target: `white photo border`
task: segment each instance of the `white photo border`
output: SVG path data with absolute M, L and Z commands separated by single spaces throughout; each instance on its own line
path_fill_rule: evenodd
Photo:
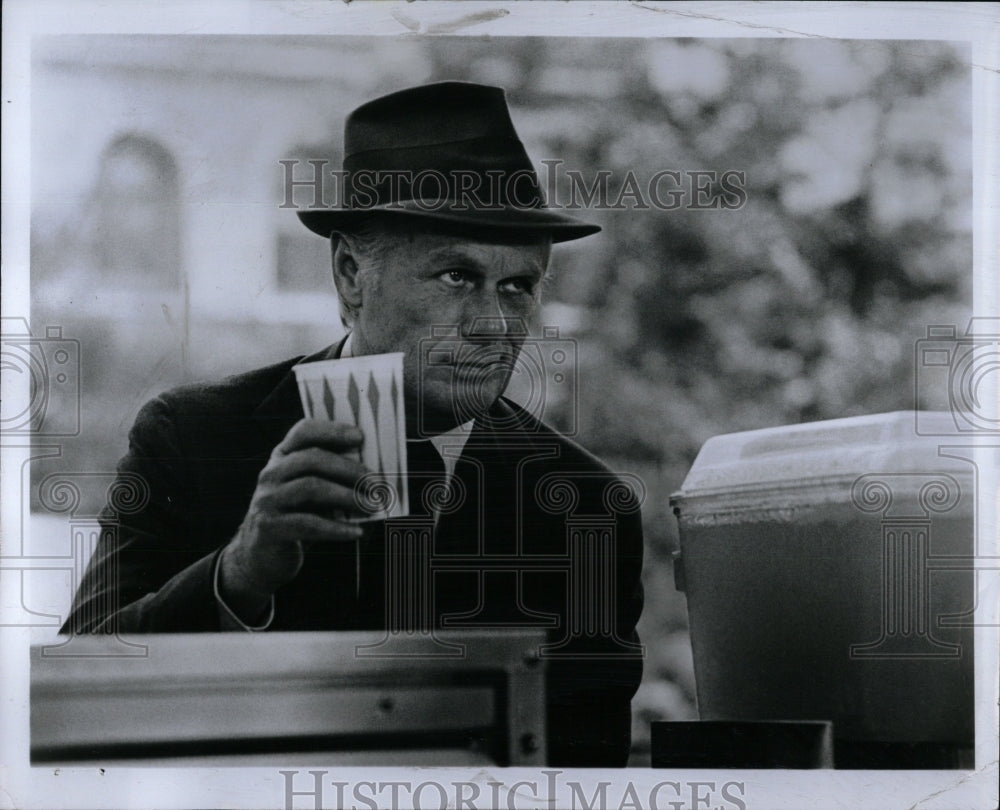
M 996 268 L 1000 267 L 1000 15 L 997 3 L 712 3 L 486 2 L 473 5 L 454 2 L 224 1 L 198 4 L 189 0 L 139 4 L 128 0 L 11 0 L 3 5 L 3 316 L 22 316 L 29 312 L 30 104 L 31 104 L 30 48 L 33 36 L 49 34 L 274 34 L 409 36 L 419 34 L 553 37 L 833 37 L 855 39 L 947 39 L 971 42 L 973 79 L 974 194 L 974 315 L 996 316 L 999 313 Z M 997 705 L 997 605 L 1000 599 L 991 579 L 982 577 L 983 591 L 978 594 L 976 644 L 976 771 L 562 771 L 561 784 L 574 779 L 591 796 L 602 781 L 613 784 L 610 793 L 616 808 L 630 783 L 640 798 L 666 779 L 681 783 L 740 782 L 746 809 L 819 807 L 886 808 L 996 807 L 998 718 Z M 30 768 L 28 760 L 28 628 L 0 627 L 0 808 L 285 807 L 285 782 L 278 768 Z M 545 785 L 541 771 L 498 769 L 339 769 L 326 778 L 355 783 L 404 779 L 445 783 L 496 780 L 509 788 L 520 780 Z M 3 521 L 6 527 L 18 521 L 21 469 L 7 462 L 3 468 Z M 996 503 L 993 498 L 979 505 L 977 536 L 997 541 Z M 996 448 L 982 447 L 982 492 L 997 492 Z M 523 787 L 512 795 L 510 806 L 568 806 L 570 797 L 563 791 L 555 805 L 548 805 Z M 4 395 L 16 381 L 4 379 Z

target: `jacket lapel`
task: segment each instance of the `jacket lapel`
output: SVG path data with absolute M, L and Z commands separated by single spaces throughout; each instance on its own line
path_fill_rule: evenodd
M 437 530 L 443 547 L 452 553 L 473 554 L 517 554 L 534 517 L 534 502 L 520 478 L 531 471 L 524 469 L 523 461 L 547 455 L 539 452 L 537 436 L 527 430 L 522 414 L 501 398 L 492 407 L 487 415 L 477 420 L 463 450 L 456 472 L 466 490 L 465 504 L 452 515 L 442 516 Z
M 338 359 L 346 337 L 338 343 L 325 348 L 313 354 L 292 361 L 286 374 L 255 410 L 253 416 L 263 431 L 271 447 L 279 443 L 294 424 L 304 416 L 295 375 L 292 369 L 295 365 L 329 359 Z

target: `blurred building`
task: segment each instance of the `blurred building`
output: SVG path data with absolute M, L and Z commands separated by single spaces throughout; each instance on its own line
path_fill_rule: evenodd
M 232 368 L 225 349 L 232 344 L 250 363 L 283 357 L 298 336 L 330 342 L 341 333 L 324 244 L 301 227 L 292 211 L 284 207 L 283 160 L 327 158 L 337 168 L 343 114 L 363 99 L 425 76 L 428 68 L 419 51 L 399 41 L 385 42 L 381 54 L 376 43 L 338 39 L 335 47 L 299 39 L 170 37 L 84 39 L 69 36 L 40 39 L 34 51 L 32 98 L 33 289 L 36 312 L 49 317 L 94 318 L 119 327 L 133 350 L 141 332 L 143 343 L 158 343 L 158 335 L 170 336 L 167 346 L 184 356 L 182 376 L 196 377 Z M 263 341 L 255 338 L 260 323 L 279 327 Z M 295 167 L 297 180 L 308 176 L 310 165 Z
M 65 441 L 61 469 L 108 469 L 125 450 L 125 432 L 144 401 L 171 385 L 233 373 L 323 347 L 343 335 L 324 242 L 303 228 L 285 199 L 285 159 L 298 181 L 313 176 L 308 159 L 326 159 L 339 169 L 343 115 L 363 100 L 427 76 L 429 65 L 418 45 L 397 41 L 323 40 L 240 37 L 59 37 L 39 38 L 32 53 L 32 321 L 36 333 L 51 325 L 61 326 L 64 335 L 81 341 L 82 424 L 79 436 Z M 310 205 L 312 189 L 299 187 L 292 201 Z

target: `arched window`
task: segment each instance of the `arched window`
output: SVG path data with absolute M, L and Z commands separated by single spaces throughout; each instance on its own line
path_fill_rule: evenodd
M 138 287 L 170 288 L 179 286 L 181 257 L 180 231 L 179 180 L 175 161 L 167 149 L 154 139 L 139 134 L 124 134 L 112 141 L 101 154 L 93 199 L 93 222 L 92 243 L 98 280 Z

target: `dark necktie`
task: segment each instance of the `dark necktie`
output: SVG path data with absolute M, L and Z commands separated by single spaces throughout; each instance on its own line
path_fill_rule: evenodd
M 437 450 L 429 440 L 409 440 L 407 444 L 409 510 L 411 516 L 424 515 L 434 517 L 433 504 L 445 500 L 441 491 L 434 488 L 443 487 L 446 479 L 446 471 L 443 459 Z

